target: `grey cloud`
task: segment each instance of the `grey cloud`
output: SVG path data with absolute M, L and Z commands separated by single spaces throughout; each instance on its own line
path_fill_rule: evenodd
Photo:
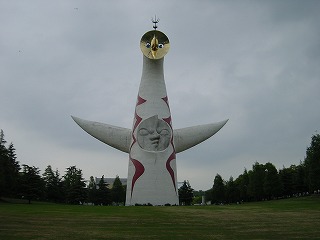
M 319 5 L 319 1 L 200 1 L 185 1 L 183 5 L 177 2 L 168 1 L 164 4 L 157 4 L 157 14 L 160 18 L 159 29 L 167 34 L 171 43 L 171 48 L 165 60 L 165 75 L 173 119 L 173 125 L 177 128 L 217 121 L 230 118 L 229 122 L 217 135 L 198 146 L 178 155 L 178 180 L 188 179 L 195 189 L 208 189 L 216 173 L 221 173 L 226 180 L 231 174 L 235 177 L 256 161 L 264 162 L 269 161 L 280 167 L 298 163 L 304 156 L 312 134 L 319 128 L 320 116 L 318 109 L 320 102 L 318 92 L 320 88 L 319 75 Z M 119 175 L 126 177 L 128 157 L 86 135 L 70 118 L 71 114 L 82 118 L 130 128 L 141 75 L 142 58 L 138 43 L 142 35 L 153 27 L 150 20 L 154 15 L 153 5 L 148 1 L 107 2 L 63 1 L 51 2 L 33 1 L 26 3 L 17 1 L 2 3 L 0 11 L 0 73 L 1 106 L 0 125 L 6 135 L 16 146 L 19 160 L 23 163 L 36 165 L 43 169 L 48 162 L 63 172 L 65 167 L 79 163 L 87 177 L 105 174 L 112 176 Z

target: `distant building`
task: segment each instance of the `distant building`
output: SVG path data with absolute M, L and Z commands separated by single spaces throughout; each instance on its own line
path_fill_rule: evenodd
M 104 178 L 104 181 L 107 185 L 108 183 L 108 188 L 110 188 L 111 189 L 113 185 L 115 178 Z M 127 178 L 120 178 L 120 180 L 123 186 L 126 186 L 127 184 Z M 99 181 L 100 183 L 101 178 L 97 178 L 96 176 L 95 181 L 95 182 L 98 187 Z

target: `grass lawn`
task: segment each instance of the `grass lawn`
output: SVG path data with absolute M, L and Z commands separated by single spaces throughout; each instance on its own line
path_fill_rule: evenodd
M 124 207 L 80 206 L 40 203 L 24 204 L 0 203 L 0 240 L 23 240 L 28 239 L 47 240 L 60 239 L 76 240 L 127 239 L 320 239 L 320 196 L 305 197 L 236 205 L 214 206 L 190 206 L 150 207 L 146 206 L 136 207 Z

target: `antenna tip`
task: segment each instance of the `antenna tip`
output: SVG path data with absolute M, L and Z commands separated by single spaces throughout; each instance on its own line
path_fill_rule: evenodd
M 152 17 L 152 23 L 155 25 L 153 27 L 155 31 L 158 27 L 157 24 L 158 22 L 159 24 L 160 19 L 156 17 L 156 14 L 154 20 Z

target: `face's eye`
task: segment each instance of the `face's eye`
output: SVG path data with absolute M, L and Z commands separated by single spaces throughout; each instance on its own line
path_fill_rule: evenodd
M 139 130 L 139 134 L 142 136 L 146 136 L 152 134 L 154 134 L 155 130 L 154 129 L 150 129 L 142 128 Z
M 151 46 L 152 45 L 148 42 L 145 44 L 146 48 L 150 48 Z
M 158 48 L 163 48 L 164 46 L 164 44 L 158 44 Z
M 149 131 L 147 129 L 143 128 L 139 130 L 139 134 L 142 136 L 146 136 L 149 135 Z
M 157 129 L 158 134 L 162 136 L 168 136 L 170 134 L 168 130 L 166 129 Z

